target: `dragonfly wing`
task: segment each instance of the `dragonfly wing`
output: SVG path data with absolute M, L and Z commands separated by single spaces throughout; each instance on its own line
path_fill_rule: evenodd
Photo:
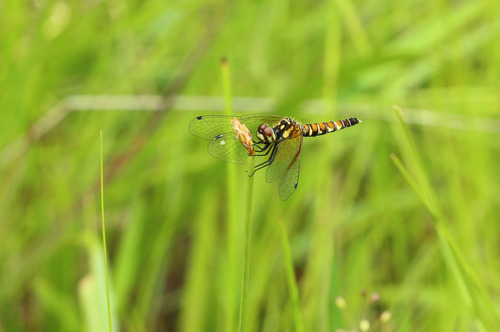
M 237 139 L 235 134 L 233 130 L 233 132 L 228 132 L 218 135 L 216 139 L 211 140 L 208 145 L 208 150 L 209 154 L 216 158 L 233 163 L 242 164 L 247 164 L 248 158 L 248 154 L 247 150 L 243 147 L 241 142 Z
M 290 169 L 283 176 L 280 182 L 279 189 L 279 194 L 280 198 L 284 201 L 288 199 L 294 192 L 297 188 L 299 179 L 300 167 L 300 155 Z
M 278 142 L 276 147 L 278 150 L 272 163 L 268 168 L 266 174 L 266 181 L 270 183 L 274 182 L 281 178 L 293 165 L 292 165 L 300 156 L 301 147 L 302 143 L 302 135 L 300 135 L 295 138 L 291 139 L 286 139 Z
M 208 151 L 212 156 L 225 161 L 240 164 L 246 164 L 248 159 L 248 153 L 237 137 L 232 126 L 231 121 L 234 117 L 238 118 L 249 130 L 254 141 L 259 139 L 256 138 L 257 128 L 263 123 L 273 125 L 279 122 L 282 117 L 275 115 L 245 115 L 241 116 L 223 115 L 207 115 L 200 116 L 192 120 L 189 127 L 189 131 L 194 135 L 203 139 L 210 141 L 208 145 Z M 256 156 L 256 165 L 268 159 L 270 156 Z
M 247 164 L 249 155 L 247 150 L 243 147 L 241 142 L 237 138 L 234 132 L 228 132 L 230 133 L 219 134 L 216 138 L 211 140 L 208 145 L 208 150 L 209 154 L 216 158 L 229 162 L 239 164 Z M 271 156 L 271 148 L 268 148 L 266 153 L 264 152 L 260 155 L 253 156 L 254 160 L 254 165 L 256 166 L 264 164 L 268 161 Z M 264 145 L 260 144 L 258 145 L 262 147 Z
M 230 121 L 235 117 L 248 128 L 254 140 L 256 140 L 257 129 L 261 124 L 265 123 L 271 126 L 276 125 L 283 117 L 276 115 L 245 115 L 241 116 L 227 115 L 206 115 L 200 116 L 192 120 L 189 126 L 189 131 L 196 136 L 206 140 L 212 140 L 219 135 L 230 132 L 234 132 Z
M 299 179 L 301 156 L 302 140 L 302 136 L 300 136 L 300 147 L 295 159 L 293 160 L 291 165 L 285 172 L 283 176 L 280 181 L 279 189 L 279 193 L 280 199 L 284 201 L 288 199 L 294 192 L 297 188 Z

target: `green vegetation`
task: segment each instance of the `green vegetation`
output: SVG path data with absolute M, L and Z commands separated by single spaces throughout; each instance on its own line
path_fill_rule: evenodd
M 255 173 L 249 281 L 246 302 L 246 331 L 334 331 L 339 328 L 378 331 L 495 331 L 500 324 L 500 272 L 498 220 L 500 213 L 499 139 L 500 3 L 493 1 L 354 1 L 306 2 L 277 0 L 256 2 L 150 1 L 5 1 L 0 3 L 0 260 L 0 331 L 107 331 L 112 320 L 113 331 L 237 331 L 245 241 L 244 231 L 247 182 L 245 166 L 231 167 L 207 154 L 206 142 L 188 134 L 188 124 L 195 116 L 233 109 L 237 112 L 281 114 L 305 123 L 359 117 L 363 123 L 335 134 L 304 139 L 299 189 L 283 203 L 275 185 L 266 183 L 263 170 Z M 103 134 L 104 205 L 111 317 L 108 313 L 101 222 L 100 130 Z M 226 56 L 230 64 L 221 70 L 220 56 Z

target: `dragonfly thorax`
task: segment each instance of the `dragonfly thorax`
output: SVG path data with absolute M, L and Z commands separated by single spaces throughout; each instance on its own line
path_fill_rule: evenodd
M 261 124 L 258 128 L 257 132 L 257 136 L 259 140 L 265 143 L 272 143 L 276 141 L 276 135 L 273 128 L 266 124 Z

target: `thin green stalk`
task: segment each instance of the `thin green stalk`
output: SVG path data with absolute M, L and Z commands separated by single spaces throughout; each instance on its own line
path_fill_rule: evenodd
M 325 39 L 325 47 L 323 69 L 323 99 L 324 103 L 323 114 L 328 117 L 336 118 L 339 71 L 341 60 L 341 29 L 340 22 L 341 18 L 334 2 L 325 3 L 326 24 Z
M 283 222 L 280 220 L 280 224 L 282 232 L 282 241 L 285 258 L 287 280 L 288 284 L 293 307 L 293 312 L 295 324 L 295 331 L 300 332 L 304 331 L 304 326 L 300 310 L 299 299 L 299 294 L 297 285 L 295 281 L 295 276 L 293 268 L 293 261 L 292 259 L 290 245 L 286 228 Z
M 371 45 L 366 32 L 362 24 L 359 14 L 357 13 L 355 5 L 349 0 L 337 0 L 336 2 L 340 12 L 340 17 L 343 18 L 349 34 L 356 49 L 361 56 L 367 56 L 371 53 L 372 49 Z
M 222 80 L 224 93 L 225 111 L 226 114 L 229 115 L 233 114 L 232 91 L 231 86 L 230 71 L 228 59 L 224 56 L 221 59 L 221 64 Z
M 418 185 L 406 169 L 400 159 L 393 153 L 390 156 L 393 162 L 398 169 L 411 187 L 419 197 L 424 205 L 425 205 L 429 213 L 435 218 L 437 218 L 437 216 L 427 200 L 426 199 L 422 191 L 420 190 Z
M 245 327 L 247 308 L 247 298 L 248 284 L 250 265 L 250 251 L 251 237 L 252 215 L 253 193 L 253 188 L 254 176 L 248 176 L 247 193 L 247 203 L 245 211 L 245 218 L 244 229 L 245 237 L 244 258 L 243 265 L 244 263 L 244 268 L 242 276 L 242 280 L 240 304 L 240 308 L 239 331 L 241 332 L 245 331 Z M 254 157 L 249 156 L 248 169 L 248 174 L 253 174 L 254 170 Z
M 231 332 L 234 331 L 234 321 L 237 303 L 237 295 L 236 291 L 237 286 L 238 256 L 238 248 L 239 238 L 237 216 L 237 196 L 236 164 L 226 163 L 227 165 L 227 210 L 228 214 L 227 223 L 227 236 L 226 240 L 227 246 L 228 271 L 227 276 L 228 283 L 226 288 L 225 307 L 226 311 L 225 316 L 225 331 Z M 225 114 L 229 115 L 233 114 L 233 108 L 231 87 L 230 70 L 228 61 L 226 57 L 221 57 L 221 71 L 223 88 L 225 105 Z
M 342 52 L 341 41 L 342 30 L 341 23 L 342 19 L 335 1 L 325 2 L 325 46 L 323 68 L 323 115 L 327 118 L 336 119 L 337 107 L 339 72 Z M 335 294 L 339 293 L 339 284 L 335 282 L 338 278 L 335 266 L 335 245 L 331 244 L 331 239 L 324 236 L 320 236 L 321 242 L 319 242 L 318 250 L 323 252 L 321 256 L 325 259 L 318 270 L 321 281 L 316 289 L 319 293 L 318 300 L 319 306 L 318 311 L 321 318 L 323 326 L 329 326 L 329 330 L 334 331 L 338 317 L 334 312 L 335 308 L 334 304 Z M 321 211 L 323 206 L 327 206 L 329 202 L 336 201 L 331 190 L 324 191 L 324 183 L 334 183 L 334 177 L 332 172 L 326 172 L 323 176 L 323 180 L 317 182 L 317 188 L 318 192 L 324 192 L 324 195 L 319 195 L 315 202 L 316 203 L 313 214 L 313 220 L 321 220 Z M 323 225 L 317 224 L 316 230 L 320 233 L 333 234 L 338 224 L 335 222 L 330 222 Z M 324 161 L 328 164 L 333 164 L 336 156 L 336 150 L 332 151 L 330 147 L 326 144 L 322 144 L 320 148 L 323 153 L 330 158 Z M 325 165 L 317 165 L 317 168 Z M 297 326 L 297 317 L 295 317 L 296 324 Z M 301 330 L 296 327 L 296 331 Z M 303 324 L 301 328 L 303 331 Z
M 102 130 L 100 133 L 100 165 L 101 199 L 101 204 L 102 226 L 103 248 L 104 254 L 105 276 L 106 284 L 107 306 L 108 311 L 109 331 L 111 332 L 112 330 L 111 309 L 110 305 L 109 286 L 108 278 L 107 257 L 106 243 L 105 230 L 104 205 L 103 184 L 103 143 Z

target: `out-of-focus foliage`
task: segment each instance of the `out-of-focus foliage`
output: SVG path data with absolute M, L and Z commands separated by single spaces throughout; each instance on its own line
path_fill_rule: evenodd
M 235 107 L 248 113 L 265 112 L 294 117 L 303 122 L 317 122 L 357 116 L 363 120 L 360 125 L 332 135 L 304 140 L 299 188 L 287 202 L 280 201 L 275 186 L 266 183 L 263 174 L 256 174 L 247 331 L 281 331 L 297 329 L 297 316 L 287 283 L 286 266 L 291 258 L 299 297 L 299 312 L 305 332 L 370 327 L 382 331 L 493 330 L 499 326 L 498 299 L 500 284 L 498 218 L 500 214 L 499 141 L 500 3 L 493 1 L 247 1 L 36 1 L 1 1 L 0 7 L 0 331 L 107 330 L 107 320 L 102 261 L 99 178 L 99 131 L 104 133 L 105 206 L 114 329 L 130 331 L 234 331 L 237 326 L 243 240 L 242 226 L 246 179 L 244 168 L 238 167 L 238 220 L 227 217 L 226 164 L 206 153 L 206 142 L 191 136 L 186 128 L 194 116 L 223 111 L 220 56 L 229 58 Z M 394 104 L 401 106 L 415 150 L 394 113 Z M 393 152 L 415 183 L 414 188 L 390 158 Z M 279 223 L 284 222 L 291 251 L 287 256 Z

